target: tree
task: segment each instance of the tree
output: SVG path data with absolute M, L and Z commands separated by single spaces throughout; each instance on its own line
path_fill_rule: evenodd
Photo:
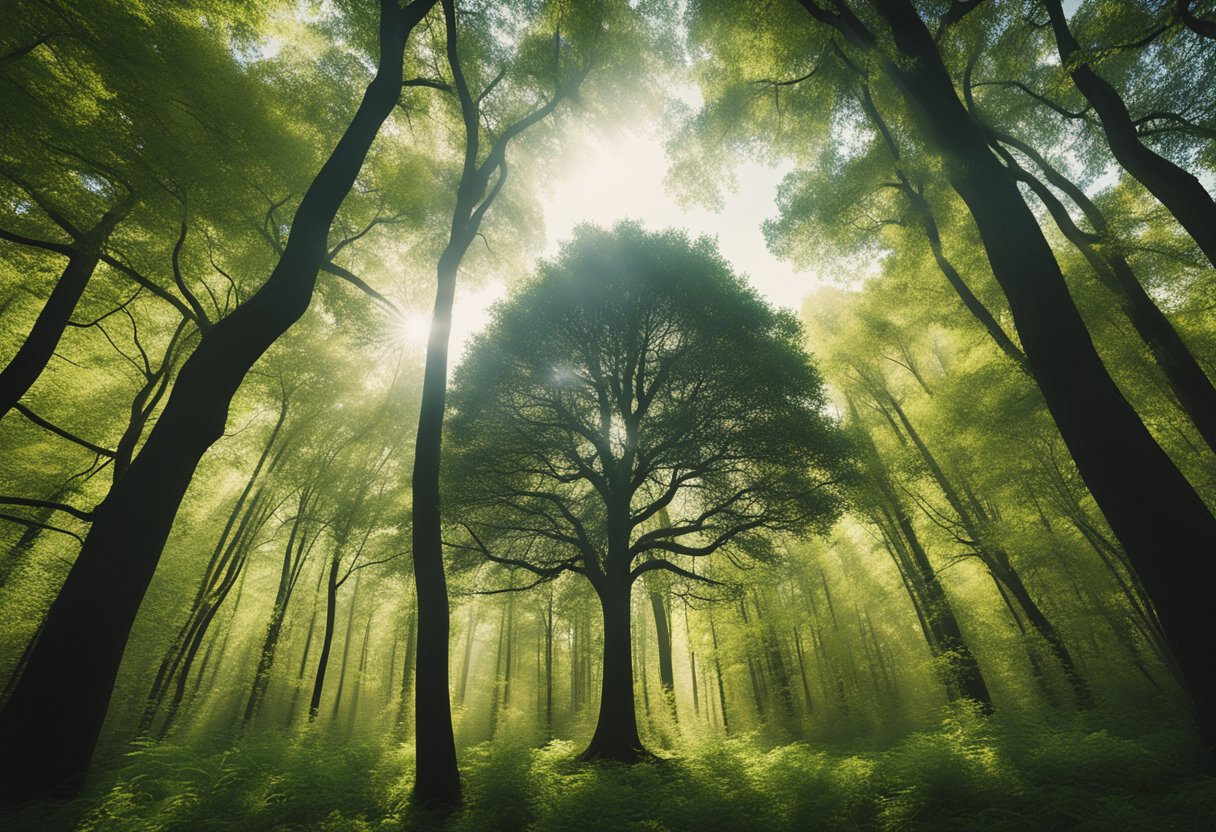
M 546 121 L 566 99 L 579 100 L 580 86 L 593 67 L 619 59 L 630 39 L 632 8 L 610 0 L 583 4 L 576 14 L 563 4 L 543 5 L 535 18 L 480 16 L 481 45 L 489 54 L 474 53 L 478 60 L 474 69 L 459 42 L 455 0 L 443 0 L 445 28 L 442 48 L 452 80 L 422 79 L 419 85 L 436 87 L 454 96 L 463 129 L 462 161 L 448 235 L 436 264 L 435 297 L 429 334 L 411 484 L 413 564 L 417 602 L 417 672 L 415 680 L 416 745 L 415 798 L 426 805 L 454 806 L 461 798 L 452 724 L 448 677 L 449 610 L 441 544 L 440 469 L 451 325 L 457 280 L 464 259 L 490 209 L 502 192 L 508 175 L 507 150 L 526 133 Z M 487 44 L 500 44 L 503 29 L 515 29 L 519 45 L 501 55 Z
M 962 200 L 973 219 L 994 276 L 1008 302 L 1014 325 L 1035 379 L 1084 480 L 1152 597 L 1193 701 L 1197 723 L 1209 743 L 1216 742 L 1216 679 L 1204 635 L 1216 626 L 1216 609 L 1206 602 L 1207 587 L 1216 582 L 1216 518 L 1147 429 L 1111 377 L 1067 288 L 1061 267 L 1010 171 L 994 157 L 982 127 L 963 106 L 940 41 L 961 16 L 984 4 L 966 4 L 937 22 L 935 36 L 916 6 L 906 0 L 882 0 L 873 4 L 832 4 L 831 8 L 812 0 L 801 0 L 804 25 L 819 37 L 804 37 L 800 48 L 845 50 L 879 70 L 887 86 L 876 99 L 879 111 L 903 114 L 909 130 L 940 165 L 940 174 Z M 724 16 L 717 4 L 702 2 L 698 10 L 715 20 Z M 797 11 L 792 5 L 779 7 L 789 17 Z
M 302 316 L 311 301 L 318 272 L 326 259 L 330 227 L 380 128 L 398 103 L 403 79 L 405 47 L 410 34 L 434 4 L 434 0 L 418 0 L 403 8 L 394 0 L 380 0 L 378 68 L 348 126 L 297 208 L 286 247 L 266 282 L 235 311 L 209 329 L 183 367 L 162 415 L 135 460 L 94 514 L 94 522 L 68 578 L 50 610 L 17 684 L 0 712 L 0 804 L 13 805 L 53 792 L 72 792 L 80 786 L 100 732 L 131 625 L 154 572 L 175 515 L 202 455 L 223 433 L 229 406 L 247 372 L 268 348 Z
M 445 476 L 462 540 L 456 550 L 531 572 L 540 584 L 568 571 L 584 576 L 599 596 L 604 627 L 602 696 L 597 728 L 582 759 L 638 760 L 643 754 L 634 708 L 630 634 L 630 588 L 645 573 L 663 570 L 689 581 L 720 583 L 696 571 L 697 560 L 721 551 L 728 559 L 775 560 L 772 535 L 826 528 L 841 510 L 840 486 L 849 473 L 845 436 L 825 413 L 822 381 L 803 350 L 801 329 L 791 315 L 772 310 L 736 277 L 708 240 L 692 242 L 677 232 L 654 233 L 623 223 L 611 231 L 584 227 L 477 339 L 453 380 L 450 452 Z M 672 522 L 655 524 L 665 510 Z

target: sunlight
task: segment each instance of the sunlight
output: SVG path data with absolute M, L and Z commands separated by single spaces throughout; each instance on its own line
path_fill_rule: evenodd
M 825 281 L 823 276 L 809 271 L 798 271 L 768 251 L 761 229 L 762 221 L 776 215 L 775 195 L 788 167 L 772 167 L 756 162 L 742 163 L 737 171 L 737 187 L 728 195 L 722 211 L 681 207 L 665 188 L 668 164 L 663 144 L 665 134 L 653 124 L 646 128 L 619 128 L 609 133 L 581 137 L 565 146 L 561 165 L 567 173 L 556 177 L 548 194 L 542 198 L 548 245 L 543 255 L 552 257 L 578 224 L 588 222 L 608 226 L 625 219 L 639 220 L 651 229 L 682 227 L 693 237 L 704 235 L 717 238 L 720 251 L 734 267 L 768 302 L 797 311 L 805 297 Z
M 506 281 L 492 280 L 468 290 L 457 290 L 449 343 L 449 366 L 454 367 L 463 355 L 468 344 L 490 321 L 493 305 L 506 296 Z M 421 355 L 425 353 L 431 326 L 431 309 L 411 309 L 401 317 L 391 322 L 385 339 L 389 349 L 415 352 Z
M 430 329 L 430 314 L 423 311 L 412 311 L 391 322 L 388 340 L 393 347 L 425 347 Z

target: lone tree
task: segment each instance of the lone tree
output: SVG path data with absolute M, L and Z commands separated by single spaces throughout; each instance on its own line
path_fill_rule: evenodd
M 841 510 L 840 485 L 848 473 L 847 441 L 825 410 L 822 380 L 802 347 L 803 332 L 793 315 L 772 309 L 737 277 L 709 240 L 690 241 L 680 232 L 651 233 L 629 223 L 610 231 L 584 227 L 521 293 L 498 310 L 491 326 L 471 345 L 453 380 L 449 455 L 444 468 L 456 550 L 535 575 L 534 586 L 569 571 L 586 577 L 601 600 L 604 628 L 602 692 L 597 729 L 581 759 L 637 760 L 644 755 L 635 716 L 630 636 L 630 588 L 645 572 L 665 570 L 690 581 L 711 581 L 695 562 L 721 550 L 732 560 L 773 560 L 772 533 L 824 530 Z

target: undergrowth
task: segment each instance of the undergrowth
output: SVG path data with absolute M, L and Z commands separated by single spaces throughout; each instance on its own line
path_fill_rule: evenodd
M 1161 729 L 1127 738 L 1102 730 L 1018 725 L 1016 730 L 964 713 L 954 713 L 935 731 L 911 735 L 887 750 L 856 753 L 795 743 L 766 748 L 756 736 L 687 738 L 656 761 L 630 766 L 577 763 L 578 745 L 558 740 L 538 747 L 510 737 L 462 751 L 465 801 L 462 809 L 444 818 L 410 806 L 413 747 L 352 741 L 316 731 L 297 736 L 249 741 L 225 753 L 203 754 L 170 744 L 142 743 L 132 749 L 122 767 L 102 777 L 76 802 L 31 807 L 2 825 L 9 830 L 79 830 L 83 832 L 183 832 L 197 830 L 322 830 L 336 832 L 379 832 L 438 829 L 453 832 L 540 832 L 756 830 L 1195 830 L 1216 829 L 1216 779 L 1201 773 L 1198 753 L 1186 733 Z

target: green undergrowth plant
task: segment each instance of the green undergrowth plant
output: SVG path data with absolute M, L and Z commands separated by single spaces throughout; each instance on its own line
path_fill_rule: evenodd
M 352 741 L 320 730 L 274 738 L 250 738 L 228 751 L 202 753 L 174 744 L 143 742 L 133 747 L 120 767 L 97 779 L 78 801 L 19 813 L 6 829 L 96 832 L 184 832 L 191 830 L 370 832 L 441 830 L 445 832 L 546 832 L 744 830 L 1189 830 L 1216 828 L 1216 779 L 1203 773 L 1200 755 L 1188 733 L 1164 727 L 1141 733 L 1089 729 L 1084 725 L 1010 725 L 958 708 L 949 710 L 935 730 L 913 734 L 883 751 L 819 748 L 806 743 L 766 744 L 760 735 L 685 737 L 652 761 L 631 766 L 577 762 L 581 744 L 559 739 L 538 746 L 530 734 L 508 732 L 496 740 L 461 750 L 466 799 L 459 811 L 443 816 L 411 806 L 413 747 L 387 740 Z

